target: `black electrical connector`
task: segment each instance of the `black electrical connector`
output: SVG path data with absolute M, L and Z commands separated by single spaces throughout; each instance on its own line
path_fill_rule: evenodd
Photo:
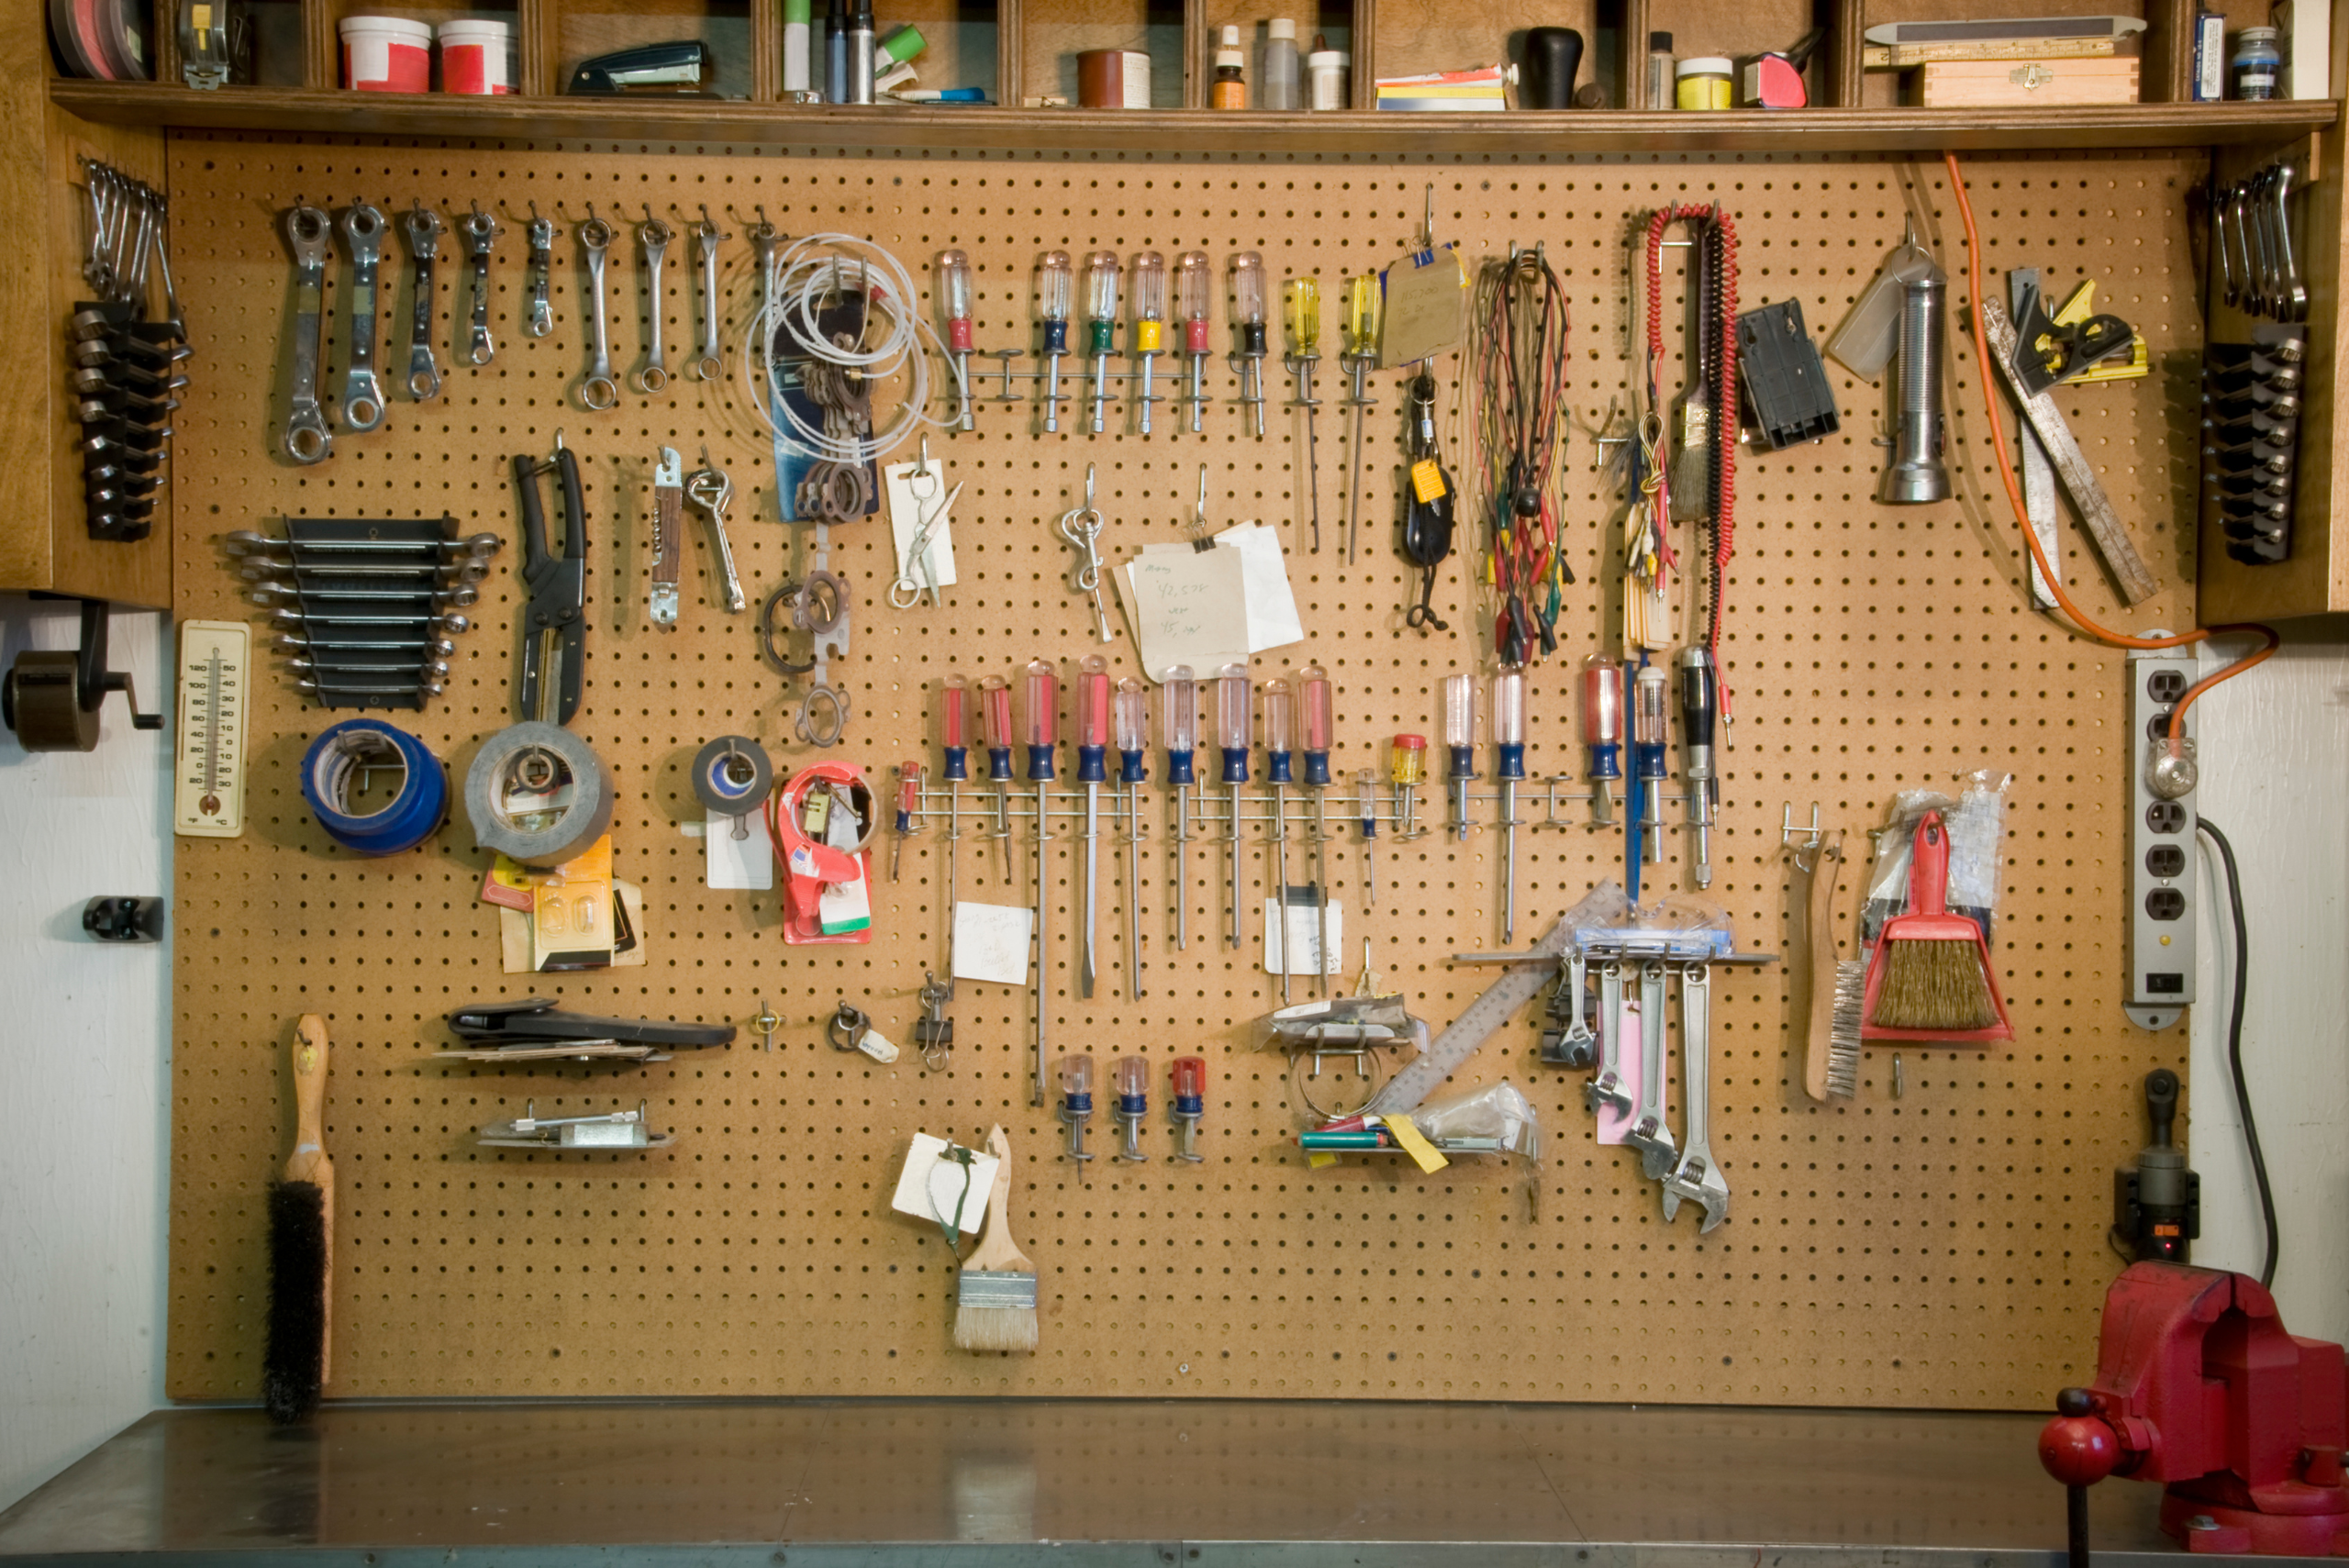
M 1837 433 L 1841 417 L 1820 352 L 1809 338 L 1798 300 L 1791 299 L 1742 314 L 1737 317 L 1739 377 L 1746 418 L 1756 430 L 1763 445 L 1774 450 Z
M 2133 1261 L 2189 1262 L 2190 1243 L 2199 1236 L 2199 1177 L 2188 1164 L 2186 1151 L 2173 1141 L 2180 1084 L 2174 1072 L 2164 1067 L 2149 1073 L 2143 1084 L 2153 1141 L 2140 1152 L 2136 1164 L 2115 1171 L 2115 1237 Z

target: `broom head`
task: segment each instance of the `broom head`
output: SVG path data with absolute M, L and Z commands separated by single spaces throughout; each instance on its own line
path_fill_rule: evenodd
M 1962 1044 L 2012 1040 L 2013 1029 L 1996 984 L 1990 956 L 1979 925 L 1969 917 L 1948 913 L 1945 902 L 1948 849 L 1945 828 L 1939 813 L 1928 812 L 1918 825 L 1910 880 L 1910 912 L 1887 920 L 1868 969 L 1863 1011 L 1865 1039 Z

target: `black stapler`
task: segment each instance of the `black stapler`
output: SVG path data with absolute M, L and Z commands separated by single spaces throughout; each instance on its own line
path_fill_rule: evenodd
M 591 58 L 577 65 L 566 91 L 573 95 L 712 95 L 713 53 L 708 44 L 697 39 L 635 47 Z

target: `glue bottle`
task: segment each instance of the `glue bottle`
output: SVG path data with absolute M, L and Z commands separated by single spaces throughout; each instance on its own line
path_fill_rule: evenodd
M 1222 28 L 1215 60 L 1214 78 L 1210 94 L 1210 107 L 1219 110 L 1244 110 L 1248 106 L 1244 72 L 1244 58 L 1237 26 L 1228 25 Z

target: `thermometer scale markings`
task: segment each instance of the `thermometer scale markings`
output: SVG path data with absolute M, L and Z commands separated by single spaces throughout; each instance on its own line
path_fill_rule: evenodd
M 244 623 L 190 620 L 181 627 L 181 688 L 178 772 L 175 780 L 175 831 L 183 836 L 233 837 L 242 833 L 244 695 L 250 631 Z

